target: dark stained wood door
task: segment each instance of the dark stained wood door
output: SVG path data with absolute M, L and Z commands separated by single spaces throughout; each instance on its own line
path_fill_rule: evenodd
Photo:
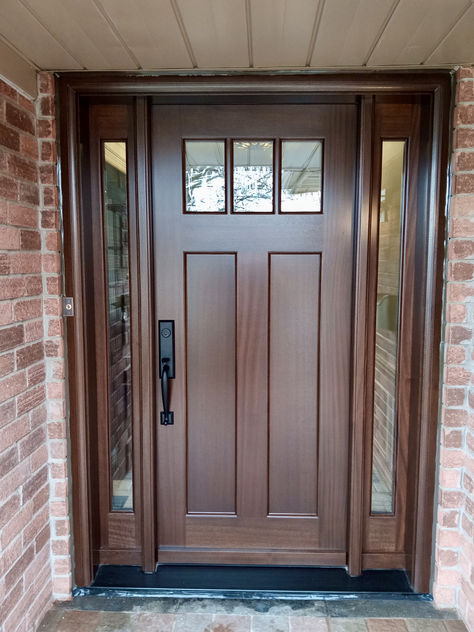
M 346 564 L 347 530 L 351 314 L 357 111 L 353 103 L 305 105 L 154 105 L 152 119 L 152 171 L 156 320 L 175 320 L 176 376 L 171 385 L 170 409 L 174 412 L 174 426 L 161 426 L 157 417 L 158 562 L 314 564 Z M 299 148 L 288 141 L 319 142 L 321 191 L 320 203 L 309 212 L 285 212 L 284 189 L 294 167 L 288 156 Z M 208 198 L 216 200 L 213 208 L 198 200 L 205 212 L 196 211 L 186 196 L 186 170 L 193 162 L 194 141 L 215 142 L 212 155 L 220 154 L 222 167 L 212 166 L 221 183 Z M 257 163 L 266 163 L 267 175 L 247 201 L 237 202 L 241 180 L 235 168 L 252 164 L 240 156 L 252 141 Z M 263 161 L 258 155 L 263 146 L 272 148 Z M 257 199 L 259 191 L 268 198 L 264 205 Z M 163 409 L 157 383 L 157 409 Z

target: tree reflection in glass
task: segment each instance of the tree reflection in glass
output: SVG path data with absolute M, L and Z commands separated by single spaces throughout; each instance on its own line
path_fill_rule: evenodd
M 248 213 L 273 213 L 273 141 L 234 141 L 233 146 L 233 211 Z
M 186 201 L 186 212 L 211 213 L 225 213 L 225 141 L 217 141 L 185 140 L 185 160 L 186 168 L 185 179 Z

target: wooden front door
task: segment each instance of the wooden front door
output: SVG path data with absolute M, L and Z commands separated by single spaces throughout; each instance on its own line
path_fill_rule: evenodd
M 346 564 L 349 449 L 351 309 L 353 268 L 353 212 L 355 199 L 357 110 L 353 103 L 301 105 L 154 105 L 152 115 L 152 190 L 156 319 L 175 321 L 175 378 L 170 381 L 170 408 L 174 414 L 174 424 L 157 426 L 158 562 L 329 564 Z M 157 424 L 163 400 L 157 383 Z M 159 330 L 157 326 L 156 359 L 158 367 Z

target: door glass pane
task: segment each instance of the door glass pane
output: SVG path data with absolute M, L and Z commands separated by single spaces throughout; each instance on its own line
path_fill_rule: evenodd
M 281 206 L 281 213 L 316 213 L 321 212 L 321 187 L 322 165 L 322 141 L 309 140 L 307 141 L 282 141 Z
M 404 203 L 404 165 L 406 141 L 383 141 L 382 152 L 381 190 L 379 212 L 379 228 L 375 346 L 374 407 L 373 420 L 372 485 L 371 513 L 394 513 L 395 464 L 397 433 L 397 384 L 398 362 L 398 330 L 400 291 L 400 279 L 402 232 L 402 219 Z
M 248 213 L 273 213 L 273 141 L 233 141 L 233 211 Z
M 103 175 L 104 219 L 108 314 L 109 386 L 110 459 L 111 467 L 112 493 L 111 510 L 133 511 L 132 450 L 132 400 L 131 377 L 130 314 L 129 245 L 126 142 L 104 142 L 104 168 Z
M 186 212 L 213 213 L 220 212 L 225 213 L 225 141 L 186 141 L 185 143 L 185 170 Z

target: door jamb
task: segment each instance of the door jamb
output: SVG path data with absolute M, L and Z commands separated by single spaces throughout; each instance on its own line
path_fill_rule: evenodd
M 79 182 L 79 97 L 84 96 L 130 95 L 136 97 L 137 146 L 148 152 L 147 96 L 155 94 L 210 94 L 315 93 L 352 94 L 361 96 L 361 136 L 357 231 L 363 236 L 370 212 L 370 174 L 367 164 L 371 146 L 362 131 L 372 129 L 369 112 L 374 94 L 429 93 L 433 100 L 433 145 L 430 169 L 428 271 L 423 342 L 423 380 L 420 428 L 420 456 L 415 536 L 416 543 L 411 576 L 415 591 L 430 592 L 436 459 L 442 300 L 445 222 L 451 88 L 451 75 L 445 71 L 383 73 L 379 72 L 325 74 L 206 76 L 150 76 L 110 73 L 60 73 L 58 83 L 59 117 L 61 146 L 61 183 L 63 206 L 65 288 L 67 295 L 76 298 L 76 316 L 67 322 L 66 334 L 69 381 L 69 418 L 71 445 L 72 507 L 75 546 L 74 553 L 75 583 L 83 587 L 93 580 L 88 442 L 86 359 L 86 326 L 84 310 L 84 272 L 82 260 L 81 220 Z M 360 473 L 363 463 L 363 448 L 361 426 L 364 417 L 365 363 L 353 353 L 351 464 L 353 472 Z M 350 523 L 348 541 L 349 573 L 360 574 L 362 549 L 362 477 L 352 476 L 350 486 Z M 355 281 L 355 295 L 357 350 L 365 339 L 364 316 L 368 298 L 362 294 L 365 286 L 367 244 L 358 239 L 356 253 L 362 257 Z M 141 520 L 144 570 L 153 571 L 156 535 L 151 526 L 155 499 L 150 485 Z M 142 404 L 142 414 L 150 418 L 143 439 L 142 458 L 148 467 L 153 467 L 152 449 L 153 433 L 152 423 L 153 389 L 148 386 Z M 149 175 L 143 164 L 139 171 L 138 206 L 143 221 L 149 222 Z M 141 328 L 151 328 L 148 315 L 153 299 L 144 279 L 142 283 L 145 299 Z M 142 377 L 152 374 L 152 353 L 147 351 L 141 358 Z M 145 257 L 150 246 L 147 236 L 140 234 L 139 241 Z

